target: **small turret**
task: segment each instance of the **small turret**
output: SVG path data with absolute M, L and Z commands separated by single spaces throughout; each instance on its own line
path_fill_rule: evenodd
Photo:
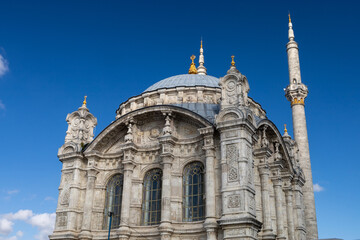
M 207 70 L 204 65 L 204 61 L 203 48 L 203 41 L 201 40 L 200 52 L 199 59 L 199 65 L 197 69 L 198 74 L 201 75 L 207 75 Z
M 87 96 L 85 96 L 82 106 L 72 113 L 67 115 L 66 120 L 68 124 L 68 128 L 65 139 L 65 143 L 59 150 L 59 154 L 62 154 L 72 152 L 79 152 L 84 146 L 92 141 L 94 136 L 93 130 L 97 124 L 97 120 L 89 111 L 86 104 L 87 104 L 86 100 Z

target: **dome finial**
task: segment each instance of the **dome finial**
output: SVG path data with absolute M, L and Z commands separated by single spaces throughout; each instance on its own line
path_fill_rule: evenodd
M 189 58 L 192 60 L 191 66 L 190 64 L 189 72 L 187 73 L 192 74 L 197 74 L 197 70 L 194 62 L 195 58 L 196 58 L 195 55 L 193 55 Z
M 289 19 L 289 23 L 291 23 L 291 19 L 290 12 L 288 14 Z
M 202 44 L 203 42 L 201 37 L 200 55 L 199 56 L 199 65 L 197 69 L 197 73 L 200 75 L 207 75 L 207 70 L 204 65 L 204 61 L 203 48 L 203 44 Z
M 290 134 L 289 136 L 288 131 L 286 127 L 288 125 L 284 124 L 284 131 L 283 138 L 286 138 L 291 139 Z
M 234 66 L 235 66 L 234 56 L 235 57 L 233 54 L 231 57 L 232 58 L 231 65 Z
M 83 106 L 85 106 L 86 108 L 87 100 L 86 102 L 87 96 L 84 96 Z

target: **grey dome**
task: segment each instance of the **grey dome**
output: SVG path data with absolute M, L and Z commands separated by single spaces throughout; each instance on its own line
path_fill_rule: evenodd
M 219 88 L 219 79 L 215 77 L 207 75 L 191 74 L 181 74 L 183 75 L 178 75 L 167 78 L 160 81 L 154 84 L 145 90 L 144 92 L 148 92 L 153 91 L 159 89 L 168 88 L 172 88 L 182 86 L 188 87 L 193 86 L 203 86 L 210 87 Z

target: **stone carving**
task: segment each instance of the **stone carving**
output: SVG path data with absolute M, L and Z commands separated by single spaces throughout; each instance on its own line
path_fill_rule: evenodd
M 249 209 L 252 210 L 253 214 L 255 212 L 256 208 L 256 204 L 255 199 L 253 195 L 252 194 L 249 198 Z
M 66 120 L 68 123 L 68 129 L 66 133 L 65 142 L 65 143 L 72 142 L 78 144 L 85 144 L 90 143 L 93 139 L 94 135 L 93 131 L 95 127 L 97 124 L 97 120 L 89 111 L 86 106 L 86 104 L 83 104 L 78 110 L 72 113 L 67 115 Z
M 236 208 L 240 207 L 241 202 L 240 197 L 240 195 L 231 195 L 230 197 L 229 195 L 228 202 L 228 208 Z
M 262 134 L 261 145 L 261 147 L 267 147 L 269 146 L 269 142 L 266 136 L 266 132 L 267 126 L 264 126 Z
M 230 144 L 226 146 L 226 155 L 229 172 L 228 170 L 228 181 L 231 182 L 236 181 L 238 178 L 238 155 L 239 157 L 238 150 L 236 144 Z
M 132 129 L 133 125 L 132 121 L 129 121 L 127 125 L 128 129 L 127 134 L 125 136 L 125 141 L 126 143 L 130 143 L 133 142 L 133 138 Z
M 163 115 L 166 115 L 165 121 L 165 125 L 163 129 L 163 135 L 166 136 L 170 136 L 172 132 L 170 120 L 171 120 L 170 117 L 170 113 L 168 113 Z
M 229 179 L 230 181 L 234 181 L 238 178 L 238 174 L 237 169 L 236 169 L 233 167 L 231 167 L 229 171 Z
M 67 225 L 67 212 L 59 212 L 61 213 L 57 213 L 57 227 L 66 227 Z
M 69 205 L 69 201 L 70 193 L 69 186 L 65 186 L 67 187 L 62 190 L 62 191 L 60 204 L 63 205 L 67 206 Z

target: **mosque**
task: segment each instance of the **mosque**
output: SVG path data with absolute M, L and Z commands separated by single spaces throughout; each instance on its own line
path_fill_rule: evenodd
M 188 74 L 176 75 L 155 83 L 138 96 L 132 97 L 120 105 L 116 112 L 116 119 L 94 138 L 93 130 L 98 120 L 90 113 L 85 99 L 81 108 L 65 117 L 68 124 L 64 145 L 58 150 L 58 156 L 63 165 L 56 216 L 55 228 L 50 240 L 63 239 L 98 240 L 102 239 L 131 240 L 159 239 L 163 240 L 224 239 L 267 239 L 312 240 L 318 238 L 312 178 L 305 113 L 305 99 L 309 91 L 301 80 L 298 45 L 295 41 L 290 17 L 287 46 L 289 84 L 284 93 L 292 109 L 294 139 L 285 130 L 282 135 L 258 102 L 249 97 L 249 81 L 236 67 L 234 57 L 225 76 L 219 78 L 207 75 L 207 70 L 204 65 L 204 52 L 201 44 L 198 68 L 194 62 L 195 56 L 191 57 L 192 61 Z

